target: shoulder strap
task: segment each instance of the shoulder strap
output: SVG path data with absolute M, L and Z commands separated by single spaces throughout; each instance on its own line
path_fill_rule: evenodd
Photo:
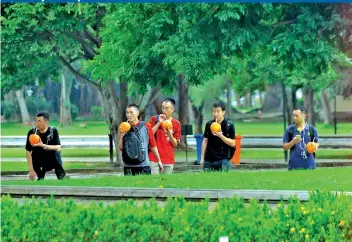
M 53 135 L 53 131 L 55 127 L 53 126 L 51 126 L 50 133 L 50 135 Z
M 144 121 L 140 121 L 139 125 L 137 126 L 138 130 L 141 130 L 145 123 Z
M 293 138 L 294 129 L 295 125 L 291 125 L 288 127 L 289 131 L 288 138 L 288 142 L 290 142 Z
M 226 126 L 227 138 L 229 136 L 230 126 L 231 125 L 233 124 L 232 121 L 228 120 L 225 121 L 227 122 Z
M 309 132 L 311 141 L 312 143 L 314 139 L 313 128 L 315 128 L 311 125 L 309 125 Z

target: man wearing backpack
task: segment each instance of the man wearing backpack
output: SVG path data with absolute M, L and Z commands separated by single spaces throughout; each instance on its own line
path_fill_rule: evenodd
M 58 179 L 60 180 L 65 178 L 66 174 L 63 168 L 60 152 L 61 150 L 61 145 L 59 136 L 58 131 L 55 127 L 48 127 L 49 118 L 49 114 L 46 112 L 39 112 L 36 116 L 36 127 L 31 129 L 28 133 L 27 137 L 26 146 L 26 157 L 29 169 L 29 178 L 33 181 L 37 175 L 38 180 L 44 179 L 46 172 L 55 169 L 55 173 Z M 40 138 L 40 143 L 32 145 L 29 141 L 29 136 L 32 134 L 37 134 Z
M 204 137 L 202 145 L 202 150 L 200 163 L 205 171 L 213 170 L 218 171 L 225 170 L 225 171 L 229 170 L 230 166 L 229 161 L 232 157 L 235 151 L 235 128 L 233 122 L 225 118 L 226 109 L 225 108 L 225 104 L 221 102 L 213 104 L 212 108 L 214 120 L 207 122 L 204 133 Z M 215 122 L 221 125 L 221 131 L 213 133 L 210 128 L 211 124 Z
M 139 112 L 140 114 L 137 104 L 131 104 L 127 106 L 126 112 L 126 116 L 131 127 L 131 129 L 127 132 L 121 132 L 119 142 L 119 148 L 122 152 L 122 156 L 124 164 L 124 175 L 151 174 L 150 162 L 148 156 L 148 150 L 150 149 L 154 154 L 157 159 L 157 162 L 160 170 L 162 170 L 163 166 L 161 162 L 156 143 L 154 137 L 152 129 L 150 124 L 138 120 Z
M 306 147 L 307 143 L 311 142 L 315 142 L 316 146 L 316 150 L 319 146 L 318 142 L 319 138 L 316 128 L 311 125 L 307 124 L 305 120 L 306 118 L 306 112 L 304 107 L 300 107 L 293 110 L 293 117 L 295 124 L 288 127 L 285 132 L 283 139 L 283 148 L 285 151 L 290 149 L 289 170 L 296 169 L 316 169 L 315 159 L 315 155 L 307 152 Z
M 151 117 L 150 122 L 156 142 L 160 156 L 163 165 L 163 169 L 162 173 L 167 174 L 172 174 L 175 161 L 174 146 L 175 148 L 180 141 L 181 133 L 181 125 L 179 121 L 172 117 L 172 113 L 174 112 L 175 100 L 170 98 L 166 98 L 162 104 L 162 114 Z M 159 174 L 160 172 L 157 162 L 157 159 L 153 153 L 149 151 L 149 156 L 151 163 L 151 170 L 152 174 Z M 166 120 L 170 121 L 172 124 L 172 129 L 162 129 L 162 122 Z

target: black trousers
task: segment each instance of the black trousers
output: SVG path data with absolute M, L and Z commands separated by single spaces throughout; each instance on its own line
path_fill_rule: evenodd
M 33 166 L 33 168 L 37 175 L 38 179 L 39 180 L 40 180 L 44 179 L 45 175 L 46 172 L 54 169 L 56 175 L 59 180 L 64 178 L 66 174 L 63 168 L 62 162 L 61 155 L 59 152 L 55 152 L 55 156 L 47 157 L 44 158 L 46 159 L 34 159 L 32 160 Z
M 125 176 L 130 175 L 134 176 L 137 175 L 143 175 L 141 174 L 147 175 L 151 175 L 151 170 L 150 166 L 143 166 L 141 167 L 124 167 L 124 174 Z

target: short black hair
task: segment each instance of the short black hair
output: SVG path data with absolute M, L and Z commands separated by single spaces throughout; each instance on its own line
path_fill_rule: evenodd
M 163 102 L 170 102 L 174 107 L 176 103 L 174 99 L 170 98 L 165 98 Z
M 214 103 L 212 107 L 213 108 L 219 108 L 219 106 L 222 110 L 223 111 L 227 110 L 226 109 L 225 104 L 222 102 L 216 102 L 218 103 Z
M 39 112 L 36 114 L 36 117 L 42 117 L 47 121 L 49 121 L 49 114 L 47 112 L 43 111 Z
M 127 108 L 132 108 L 133 107 L 137 109 L 139 112 L 139 106 L 136 104 L 133 103 L 128 105 L 127 104 Z
M 292 110 L 299 110 L 303 113 L 307 113 L 307 109 L 303 106 L 298 106 L 300 107 L 296 107 Z

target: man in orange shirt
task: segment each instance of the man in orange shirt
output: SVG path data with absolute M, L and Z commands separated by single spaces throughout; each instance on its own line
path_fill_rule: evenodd
M 166 98 L 162 104 L 162 114 L 155 116 L 151 117 L 150 122 L 155 138 L 161 161 L 163 165 L 163 169 L 160 173 L 168 174 L 172 174 L 173 170 L 175 159 L 174 149 L 180 141 L 181 133 L 181 126 L 179 121 L 172 117 L 175 107 L 175 100 L 170 98 Z M 149 152 L 149 156 L 152 174 L 159 174 L 160 172 L 157 162 L 156 164 L 157 159 L 153 153 Z M 168 129 L 164 129 L 162 126 L 162 122 L 167 120 L 172 123 L 172 128 Z

